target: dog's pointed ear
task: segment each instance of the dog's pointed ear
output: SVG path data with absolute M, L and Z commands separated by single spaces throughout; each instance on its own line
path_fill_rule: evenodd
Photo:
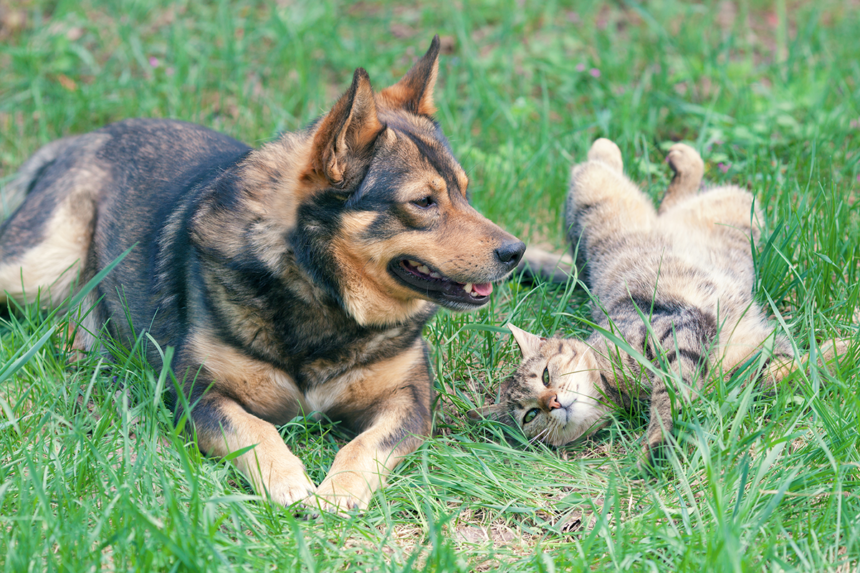
M 337 102 L 330 111 L 321 121 L 314 136 L 311 167 L 310 172 L 324 178 L 328 184 L 338 187 L 345 186 L 351 162 L 359 162 L 363 159 L 367 159 L 373 143 L 384 127 L 378 118 L 374 95 L 367 72 L 362 68 L 357 68 L 354 74 L 352 83 L 349 89 Z
M 540 353 L 540 346 L 546 341 L 546 339 L 525 331 L 509 323 L 506 326 L 512 333 L 525 359 Z
M 426 115 L 431 115 L 435 113 L 436 109 L 433 98 L 433 93 L 438 73 L 438 61 L 440 49 L 440 40 L 437 34 L 433 39 L 427 53 L 417 62 L 413 66 L 399 82 L 381 91 L 379 95 L 382 101 L 391 108 L 400 108 L 415 114 Z

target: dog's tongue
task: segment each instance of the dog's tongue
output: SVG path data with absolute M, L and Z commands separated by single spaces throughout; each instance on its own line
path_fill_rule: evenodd
M 492 292 L 493 288 L 491 283 L 484 283 L 482 284 L 473 284 L 472 289 L 477 295 L 482 296 L 488 296 Z

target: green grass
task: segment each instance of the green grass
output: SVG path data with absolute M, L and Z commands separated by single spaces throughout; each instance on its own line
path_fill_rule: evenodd
M 668 182 L 663 156 L 670 142 L 684 139 L 702 150 L 709 180 L 749 186 L 767 213 L 770 239 L 757 256 L 758 298 L 778 315 L 801 351 L 834 334 L 857 338 L 860 151 L 860 14 L 854 2 L 626 3 L 615 4 L 502 1 L 420 3 L 296 1 L 162 2 L 34 0 L 0 6 L 0 185 L 36 148 L 52 139 L 128 117 L 172 117 L 198 122 L 256 144 L 301 126 L 326 110 L 362 65 L 378 89 L 396 81 L 437 32 L 454 46 L 441 60 L 437 116 L 471 179 L 474 202 L 481 211 L 529 241 L 561 248 L 559 213 L 570 165 L 601 135 L 619 142 L 629 175 L 656 195 Z M 363 516 L 302 519 L 258 501 L 229 464 L 203 458 L 175 426 L 158 393 L 171 378 L 144 366 L 135 349 L 109 364 L 95 356 L 69 366 L 62 319 L 31 307 L 12 313 L 0 326 L 0 569 L 5 571 L 212 570 L 641 571 L 856 571 L 860 563 L 860 369 L 854 355 L 826 369 L 812 368 L 770 397 L 737 380 L 720 381 L 679 420 L 678 447 L 652 480 L 640 480 L 631 470 L 647 420 L 643 412 L 618 413 L 618 423 L 590 439 L 555 451 L 492 427 L 466 424 L 465 411 L 491 398 L 518 359 L 511 338 L 489 328 L 509 321 L 541 333 L 582 334 L 589 307 L 581 291 L 509 284 L 498 289 L 489 308 L 471 315 L 440 314 L 428 328 L 437 374 L 436 435 L 400 466 Z M 313 480 L 320 481 L 344 437 L 335 426 L 298 419 L 281 429 L 289 446 L 307 462 Z M 10 361 L 33 350 L 20 369 Z

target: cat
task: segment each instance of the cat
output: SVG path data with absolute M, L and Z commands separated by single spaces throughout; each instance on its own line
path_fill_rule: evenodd
M 651 466 L 655 451 L 664 444 L 681 406 L 697 395 L 711 372 L 730 376 L 760 351 L 759 375 L 767 385 L 776 384 L 797 365 L 789 338 L 778 332 L 753 297 L 755 275 L 752 250 L 762 234 L 762 216 L 751 193 L 732 184 L 699 191 L 705 166 L 698 152 L 685 144 L 673 144 L 667 158 L 674 175 L 658 210 L 634 183 L 624 175 L 620 150 L 611 140 L 600 138 L 593 143 L 586 162 L 573 166 L 565 211 L 567 235 L 580 275 L 596 302 L 592 313 L 597 329 L 588 339 L 543 338 L 508 324 L 523 355 L 522 364 L 502 386 L 498 403 L 469 413 L 474 420 L 485 417 L 521 427 L 526 436 L 558 447 L 604 427 L 617 406 L 628 410 L 636 400 L 650 400 L 650 417 L 639 467 Z M 842 341 L 828 345 L 822 357 L 827 360 L 846 347 Z M 547 264 L 545 255 L 534 267 Z

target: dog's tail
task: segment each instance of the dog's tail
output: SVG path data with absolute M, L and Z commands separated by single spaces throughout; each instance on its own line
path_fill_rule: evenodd
M 528 246 L 517 268 L 516 275 L 527 281 L 537 282 L 566 283 L 571 276 L 575 276 L 575 263 L 570 255 L 551 252 L 536 247 Z
M 8 217 L 21 205 L 28 194 L 32 191 L 39 179 L 48 167 L 54 163 L 61 154 L 74 145 L 79 136 L 70 136 L 52 142 L 42 147 L 25 162 L 19 169 L 14 179 L 0 191 L 0 222 Z

